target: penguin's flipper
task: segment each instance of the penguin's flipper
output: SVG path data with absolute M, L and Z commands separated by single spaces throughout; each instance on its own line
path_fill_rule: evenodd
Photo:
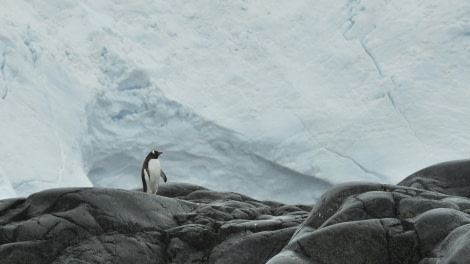
M 146 169 L 143 169 L 143 191 L 148 193 L 152 193 L 150 191 L 149 183 L 150 185 L 150 180 L 148 168 L 144 168 Z
M 167 178 L 165 173 L 164 173 L 162 169 L 161 172 L 160 177 L 164 179 L 164 182 L 167 182 Z

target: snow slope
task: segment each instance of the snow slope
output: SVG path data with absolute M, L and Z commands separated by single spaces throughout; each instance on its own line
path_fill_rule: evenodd
M 470 152 L 469 101 L 470 65 L 470 4 L 463 1 L 322 1 L 145 1 L 83 1 L 73 0 L 37 1 L 5 0 L 0 11 L 0 180 L 0 198 L 23 196 L 42 189 L 63 186 L 102 186 L 132 188 L 140 186 L 140 166 L 148 151 L 155 147 L 164 152 L 161 163 L 170 181 L 190 182 L 216 189 L 240 192 L 259 198 L 295 202 L 314 201 L 331 184 L 354 180 L 364 180 L 394 183 L 420 168 L 437 162 L 468 157 Z

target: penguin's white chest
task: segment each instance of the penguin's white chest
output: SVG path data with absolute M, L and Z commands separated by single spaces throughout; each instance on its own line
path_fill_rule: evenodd
M 147 192 L 154 194 L 157 192 L 161 173 L 160 163 L 158 159 L 151 159 L 148 164 L 148 167 L 149 175 L 146 175 L 147 185 Z

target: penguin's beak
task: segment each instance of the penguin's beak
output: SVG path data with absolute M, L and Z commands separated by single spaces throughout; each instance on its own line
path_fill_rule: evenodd
M 157 152 L 159 156 L 160 155 L 164 153 L 163 152 Z

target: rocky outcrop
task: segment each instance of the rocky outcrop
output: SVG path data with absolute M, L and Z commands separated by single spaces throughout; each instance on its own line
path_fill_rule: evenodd
M 172 183 L 160 186 L 158 195 L 151 195 L 137 191 L 94 188 L 53 189 L 34 194 L 25 199 L 12 199 L 0 201 L 0 263 L 271 263 L 376 263 L 451 264 L 470 263 L 470 205 L 469 192 L 470 186 L 469 161 L 458 161 L 431 166 L 410 176 L 396 186 L 373 183 L 350 183 L 339 185 L 326 192 L 313 208 L 308 205 L 289 205 L 268 201 L 258 201 L 237 193 L 212 191 L 195 185 Z
M 409 176 L 399 183 L 398 185 L 412 187 L 456 196 L 460 196 L 470 198 L 470 160 L 460 160 L 458 161 L 454 161 L 437 164 L 421 170 Z
M 160 186 L 159 195 L 151 195 L 141 192 L 114 189 L 86 188 L 52 189 L 34 194 L 26 199 L 14 199 L 0 201 L 0 263 L 243 263 L 264 263 L 282 249 L 292 236 L 297 226 L 306 219 L 311 207 L 303 205 L 286 205 L 274 202 L 261 202 L 236 193 L 211 191 L 198 186 L 186 184 L 171 183 Z
M 330 264 L 343 263 L 382 263 L 457 264 L 470 263 L 470 200 L 468 196 L 470 188 L 470 161 L 466 160 L 435 165 L 420 171 L 408 177 L 397 186 L 371 183 L 352 183 L 339 185 L 327 192 L 317 203 L 306 220 L 299 227 L 289 242 L 282 251 L 270 260 L 268 264 L 289 263 L 326 263 Z

